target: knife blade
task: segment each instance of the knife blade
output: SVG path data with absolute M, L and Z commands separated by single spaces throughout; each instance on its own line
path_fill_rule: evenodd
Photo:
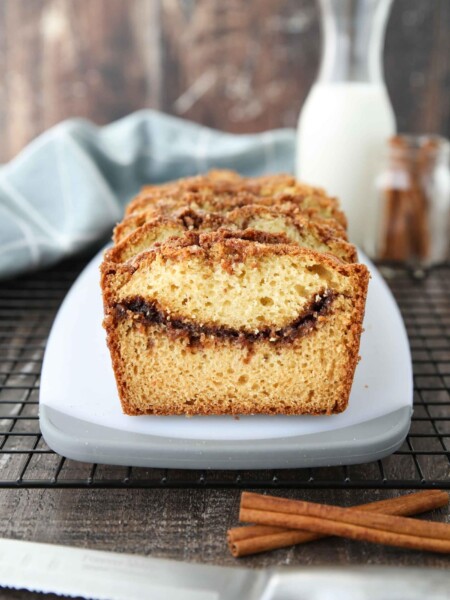
M 258 591 L 258 579 L 262 581 L 267 574 L 252 572 L 247 569 L 219 567 L 185 563 L 170 560 L 149 558 L 136 555 L 84 549 L 56 545 L 4 539 L 0 539 L 0 586 L 39 592 L 104 600 L 141 600 L 146 597 L 157 600 L 234 600 L 247 597 L 252 598 L 252 590 Z
M 69 596 L 77 596 L 97 600 L 140 600 L 147 597 L 155 600 L 366 600 L 449 600 L 450 572 L 442 569 L 374 567 L 316 567 L 298 568 L 288 567 L 269 570 L 253 570 L 236 567 L 222 567 L 196 564 L 125 554 L 14 540 L 0 539 L 0 586 L 4 587 Z

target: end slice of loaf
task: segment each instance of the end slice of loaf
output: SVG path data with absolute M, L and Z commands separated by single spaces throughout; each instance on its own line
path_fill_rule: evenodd
M 216 170 L 211 171 L 204 175 L 185 178 L 158 185 L 145 185 L 135 199 L 130 202 L 126 209 L 126 216 L 140 211 L 148 205 L 158 200 L 172 196 L 179 196 L 184 193 L 194 193 L 206 195 L 215 194 L 223 194 L 234 195 L 247 192 L 259 197 L 272 197 L 282 194 L 288 194 L 292 196 L 311 197 L 321 197 L 327 199 L 338 209 L 338 202 L 333 198 L 328 197 L 323 189 L 297 182 L 293 176 L 282 174 L 250 178 L 245 178 L 230 170 Z

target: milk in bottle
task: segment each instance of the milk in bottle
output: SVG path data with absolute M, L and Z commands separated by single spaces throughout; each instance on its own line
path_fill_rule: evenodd
M 297 176 L 306 182 L 324 187 L 327 192 L 338 197 L 349 222 L 349 237 L 352 242 L 362 247 L 370 254 L 374 254 L 377 216 L 375 177 L 379 169 L 379 162 L 386 140 L 395 133 L 395 119 L 383 79 L 381 63 L 384 29 L 390 6 L 391 0 L 320 0 L 324 37 L 324 48 L 319 76 L 308 96 L 299 116 L 297 146 Z

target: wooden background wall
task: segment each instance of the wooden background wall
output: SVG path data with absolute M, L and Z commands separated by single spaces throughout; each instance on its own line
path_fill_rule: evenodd
M 318 12 L 313 0 L 0 0 L 0 162 L 11 158 L 31 139 L 51 125 L 70 116 L 84 116 L 101 125 L 142 107 L 152 107 L 215 127 L 235 132 L 247 132 L 282 126 L 294 126 L 301 105 L 316 73 L 320 47 Z M 395 0 L 387 33 L 385 57 L 386 77 L 401 131 L 436 132 L 450 136 L 450 0 Z

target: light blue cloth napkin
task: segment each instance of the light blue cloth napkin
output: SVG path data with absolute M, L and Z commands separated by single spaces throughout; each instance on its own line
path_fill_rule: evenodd
M 52 128 L 32 142 L 10 163 L 0 168 L 0 278 L 5 278 L 56 263 L 60 259 L 78 251 L 105 235 L 122 216 L 124 206 L 143 184 L 160 182 L 207 171 L 211 168 L 231 168 L 247 175 L 293 171 L 295 139 L 293 130 L 278 130 L 252 135 L 231 135 L 145 109 L 104 127 L 99 127 L 80 119 L 68 120 Z

